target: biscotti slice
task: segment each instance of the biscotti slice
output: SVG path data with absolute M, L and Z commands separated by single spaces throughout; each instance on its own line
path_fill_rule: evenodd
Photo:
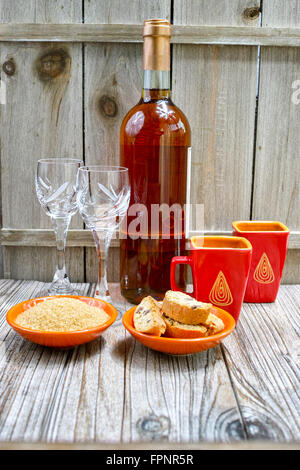
M 160 307 L 156 300 L 149 296 L 145 297 L 137 307 L 134 313 L 133 320 L 134 326 L 137 331 L 151 335 L 160 336 L 164 333 L 166 329 L 166 325 L 164 320 L 162 316 L 162 312 Z
M 166 336 L 174 338 L 188 338 L 186 339 L 197 338 L 207 336 L 209 330 L 205 326 L 201 325 L 195 325 L 183 324 L 172 319 L 164 315 L 164 319 L 166 324 Z
M 211 304 L 198 301 L 187 294 L 177 291 L 172 291 L 170 290 L 166 292 L 163 302 L 162 309 L 166 316 L 182 323 L 193 325 L 197 325 L 205 323 L 210 313 L 212 308 Z
M 211 335 L 215 334 L 223 330 L 224 328 L 224 324 L 222 320 L 212 313 L 210 313 L 205 323 L 205 325 L 208 329 L 208 334 Z

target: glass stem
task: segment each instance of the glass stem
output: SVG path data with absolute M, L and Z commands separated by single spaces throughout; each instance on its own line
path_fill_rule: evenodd
M 95 297 L 105 298 L 103 299 L 110 297 L 107 280 L 107 267 L 108 253 L 113 232 L 109 230 L 103 231 L 99 231 L 93 230 L 93 235 L 96 246 L 97 255 L 98 259 L 98 280 L 96 288 Z
M 60 218 L 56 218 L 52 217 L 52 223 L 54 230 L 56 238 L 57 258 L 57 263 L 55 275 L 53 280 L 58 280 L 58 279 L 62 280 L 68 277 L 66 272 L 65 261 L 65 250 L 67 234 L 71 218 L 72 217 Z

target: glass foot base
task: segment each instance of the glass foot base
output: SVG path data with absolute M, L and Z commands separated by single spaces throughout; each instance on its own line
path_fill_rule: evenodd
M 48 294 L 49 296 L 60 295 L 79 295 L 77 291 L 73 288 L 69 280 L 67 279 L 62 280 L 64 281 L 54 281 L 50 286 L 48 290 Z
M 106 288 L 101 286 L 97 285 L 93 297 L 111 303 L 112 299 L 109 291 L 108 286 Z
M 104 300 L 106 302 L 111 303 L 112 301 L 111 297 L 109 294 L 108 296 L 106 295 L 95 294 L 93 297 L 97 299 Z

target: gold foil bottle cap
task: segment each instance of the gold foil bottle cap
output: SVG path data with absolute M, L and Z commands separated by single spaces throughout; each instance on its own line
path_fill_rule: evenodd
M 144 21 L 143 32 L 143 37 L 150 36 L 164 36 L 171 37 L 171 25 L 169 21 L 164 19 L 150 19 Z
M 143 33 L 144 41 L 143 64 L 143 70 L 153 70 L 170 71 L 170 48 L 171 26 L 170 22 L 168 20 L 160 19 L 150 19 L 144 21 Z

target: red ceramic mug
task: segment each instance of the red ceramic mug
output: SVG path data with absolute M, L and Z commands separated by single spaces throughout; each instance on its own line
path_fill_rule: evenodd
M 289 230 L 283 223 L 275 221 L 237 221 L 232 223 L 233 229 L 233 234 L 239 237 L 243 237 L 249 240 L 253 248 L 251 266 L 244 299 L 245 302 L 274 302 L 278 292 L 287 251 L 287 246 Z
M 180 290 L 175 281 L 175 269 L 177 264 L 187 264 L 191 266 L 194 290 L 191 295 L 200 301 L 209 302 L 229 312 L 237 322 L 240 313 L 247 282 L 250 267 L 252 247 L 250 243 L 245 238 L 235 237 L 211 236 L 199 237 L 195 236 L 191 238 L 191 252 L 189 256 L 181 256 L 173 257 L 171 263 L 170 279 L 172 290 Z

